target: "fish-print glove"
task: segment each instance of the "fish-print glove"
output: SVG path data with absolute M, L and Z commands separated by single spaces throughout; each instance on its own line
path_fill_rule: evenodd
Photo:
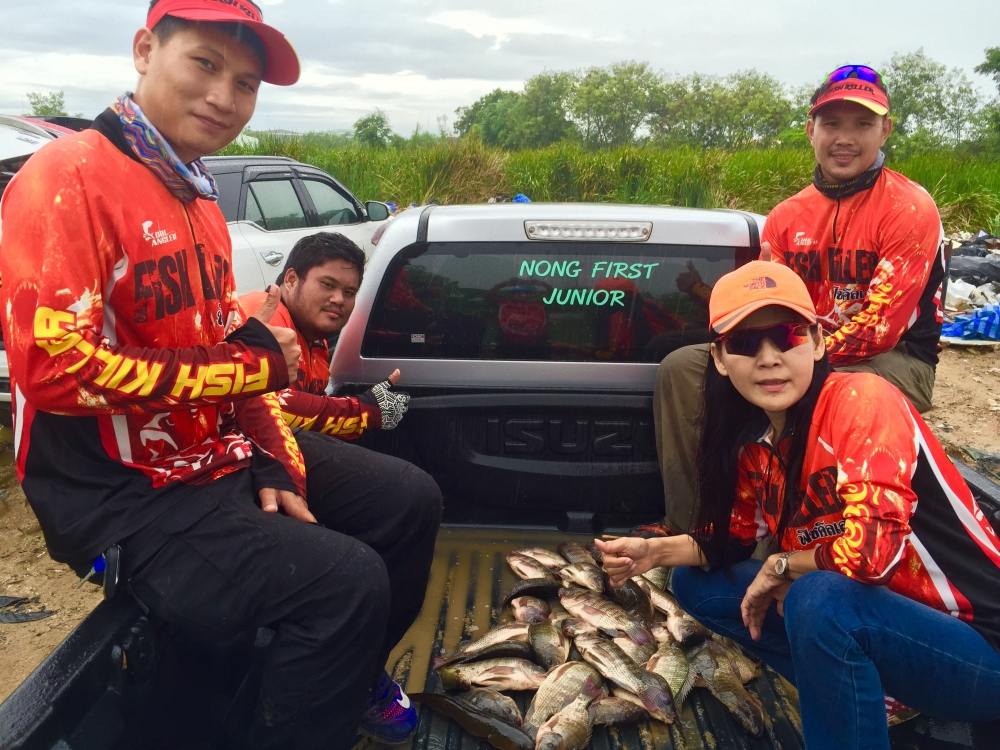
M 376 384 L 360 396 L 360 400 L 370 402 L 374 400 L 381 412 L 381 430 L 392 430 L 399 424 L 408 408 L 410 397 L 408 393 L 392 391 L 392 385 L 387 379 Z

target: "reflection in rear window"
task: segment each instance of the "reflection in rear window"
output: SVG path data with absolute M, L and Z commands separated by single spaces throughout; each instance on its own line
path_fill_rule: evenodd
M 719 276 L 733 269 L 737 250 L 727 247 L 600 243 L 444 243 L 415 246 L 397 256 L 382 283 L 362 346 L 362 356 L 415 358 L 656 362 L 678 346 L 708 340 L 707 292 Z

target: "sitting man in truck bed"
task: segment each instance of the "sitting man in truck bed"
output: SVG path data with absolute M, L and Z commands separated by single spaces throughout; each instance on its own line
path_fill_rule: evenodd
M 367 429 L 394 429 L 405 412 L 409 396 L 391 391 L 400 374 L 396 369 L 388 378 L 357 397 L 325 396 L 330 377 L 328 338 L 342 329 L 353 311 L 355 297 L 363 276 L 365 255 L 358 245 L 340 233 L 321 232 L 301 238 L 294 246 L 278 279 L 281 300 L 265 323 L 295 330 L 301 352 L 297 376 L 291 387 L 277 393 L 284 419 L 296 432 L 298 441 L 306 440 L 322 453 L 322 460 L 344 513 L 334 528 L 364 541 L 378 551 L 394 574 L 390 580 L 390 619 L 382 651 L 382 663 L 418 615 L 424 598 L 442 506 L 441 490 L 426 472 L 406 461 L 345 442 L 359 438 Z M 245 312 L 258 315 L 268 304 L 267 292 L 252 292 L 239 298 Z M 399 687 L 384 674 L 379 685 L 395 697 L 385 703 L 391 710 L 399 711 L 399 701 L 407 702 Z
M 830 362 L 838 370 L 874 372 L 898 386 L 921 413 L 930 408 L 941 323 L 940 298 L 944 274 L 943 229 L 934 201 L 924 188 L 885 166 L 881 148 L 892 131 L 889 96 L 878 73 L 867 66 L 849 65 L 834 70 L 812 97 L 806 128 L 817 161 L 812 184 L 774 208 L 765 222 L 761 257 L 790 266 L 806 283 L 824 327 Z M 701 393 L 708 359 L 708 344 L 678 348 L 664 359 L 657 372 L 653 402 L 657 447 L 666 501 L 665 527 L 640 527 L 639 532 L 689 531 L 697 492 L 694 466 L 699 438 Z
M 85 131 L 52 142 L 30 159 L 4 193 L 0 264 L 4 338 L 10 358 L 18 478 L 40 522 L 51 557 L 84 572 L 102 552 L 116 545 L 121 549 L 122 576 L 132 594 L 154 618 L 212 641 L 266 625 L 276 631 L 263 666 L 259 696 L 240 748 L 350 748 L 357 727 L 394 741 L 413 729 L 412 713 L 383 673 L 385 644 L 396 624 L 389 597 L 397 576 L 410 577 L 437 525 L 407 517 L 380 520 L 395 527 L 399 559 L 384 558 L 362 532 L 352 536 L 348 521 L 364 522 L 366 508 L 353 508 L 338 494 L 343 473 L 328 460 L 329 439 L 309 432 L 293 437 L 271 392 L 286 387 L 300 355 L 293 331 L 243 319 L 231 271 L 231 244 L 215 184 L 199 160 L 229 143 L 251 119 L 261 81 L 287 86 L 299 78 L 299 61 L 285 36 L 264 22 L 251 0 L 154 0 L 132 43 L 138 82 L 134 94 L 124 93 Z

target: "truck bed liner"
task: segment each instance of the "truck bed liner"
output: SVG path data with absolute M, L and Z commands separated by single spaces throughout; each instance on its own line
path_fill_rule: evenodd
M 590 542 L 590 536 L 518 529 L 446 527 L 439 532 L 430 581 L 420 616 L 391 654 L 388 668 L 408 693 L 444 691 L 430 663 L 433 656 L 452 651 L 460 641 L 478 637 L 498 622 L 501 600 L 517 580 L 505 562 L 504 554 L 521 546 L 541 546 L 553 548 L 562 541 Z M 772 670 L 767 670 L 750 685 L 761 697 L 773 724 L 769 735 L 754 739 L 733 721 L 724 707 L 705 690 L 695 689 L 682 710 L 678 723 L 670 727 L 655 721 L 629 727 L 597 728 L 590 746 L 599 750 L 687 750 L 724 748 L 737 750 L 792 749 L 803 748 L 795 689 Z M 474 750 L 487 746 L 464 732 L 457 724 L 422 707 L 417 732 L 410 746 L 416 750 Z M 531 692 L 512 694 L 523 710 L 531 699 Z M 357 749 L 372 746 L 361 742 Z

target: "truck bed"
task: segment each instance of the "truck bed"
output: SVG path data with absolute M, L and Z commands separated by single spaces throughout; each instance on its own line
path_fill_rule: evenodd
M 506 553 L 523 546 L 554 547 L 563 541 L 591 542 L 591 536 L 518 529 L 487 529 L 454 526 L 442 528 L 439 534 L 430 581 L 421 615 L 391 654 L 388 669 L 409 693 L 442 691 L 441 683 L 431 666 L 431 657 L 452 651 L 460 642 L 483 634 L 499 621 L 501 600 L 517 580 L 503 559 Z M 596 729 L 591 745 L 598 750 L 686 750 L 723 748 L 737 750 L 794 749 L 803 747 L 794 687 L 772 670 L 767 670 L 749 686 L 761 697 L 773 723 L 769 736 L 754 738 L 737 725 L 719 702 L 705 690 L 696 689 L 681 711 L 680 719 L 673 727 L 652 721 L 634 726 Z M 464 733 L 457 724 L 422 707 L 420 721 L 411 746 L 415 750 L 475 750 L 486 745 Z M 513 694 L 523 710 L 527 706 L 532 693 Z M 372 747 L 363 741 L 356 748 Z
M 123 593 L 101 603 L 0 707 L 0 747 L 4 750 L 164 750 L 182 747 L 188 750 L 222 750 L 228 727 L 244 722 L 253 704 L 238 697 L 253 692 L 239 689 L 252 677 L 262 630 L 214 647 L 192 641 L 143 616 L 130 596 Z M 592 536 L 541 529 L 447 525 L 440 532 L 422 613 L 391 654 L 387 667 L 409 693 L 441 692 L 441 684 L 430 664 L 433 657 L 453 650 L 459 642 L 484 634 L 502 616 L 498 604 L 516 581 L 503 556 L 522 545 L 553 547 L 562 541 L 588 542 Z M 636 726 L 597 730 L 590 746 L 598 750 L 803 748 L 794 687 L 767 669 L 750 686 L 761 697 L 773 726 L 763 738 L 748 737 L 710 693 L 696 688 L 673 726 L 652 722 Z M 916 717 L 891 731 L 892 750 L 995 750 L 1000 722 L 978 725 Z M 468 735 L 453 722 L 421 706 L 417 731 L 409 747 L 419 750 L 484 750 L 488 745 Z M 1000 489 L 983 476 L 959 466 L 994 526 L 1000 526 Z M 532 694 L 514 694 L 523 711 Z M 370 750 L 376 746 L 362 739 L 355 750 Z

